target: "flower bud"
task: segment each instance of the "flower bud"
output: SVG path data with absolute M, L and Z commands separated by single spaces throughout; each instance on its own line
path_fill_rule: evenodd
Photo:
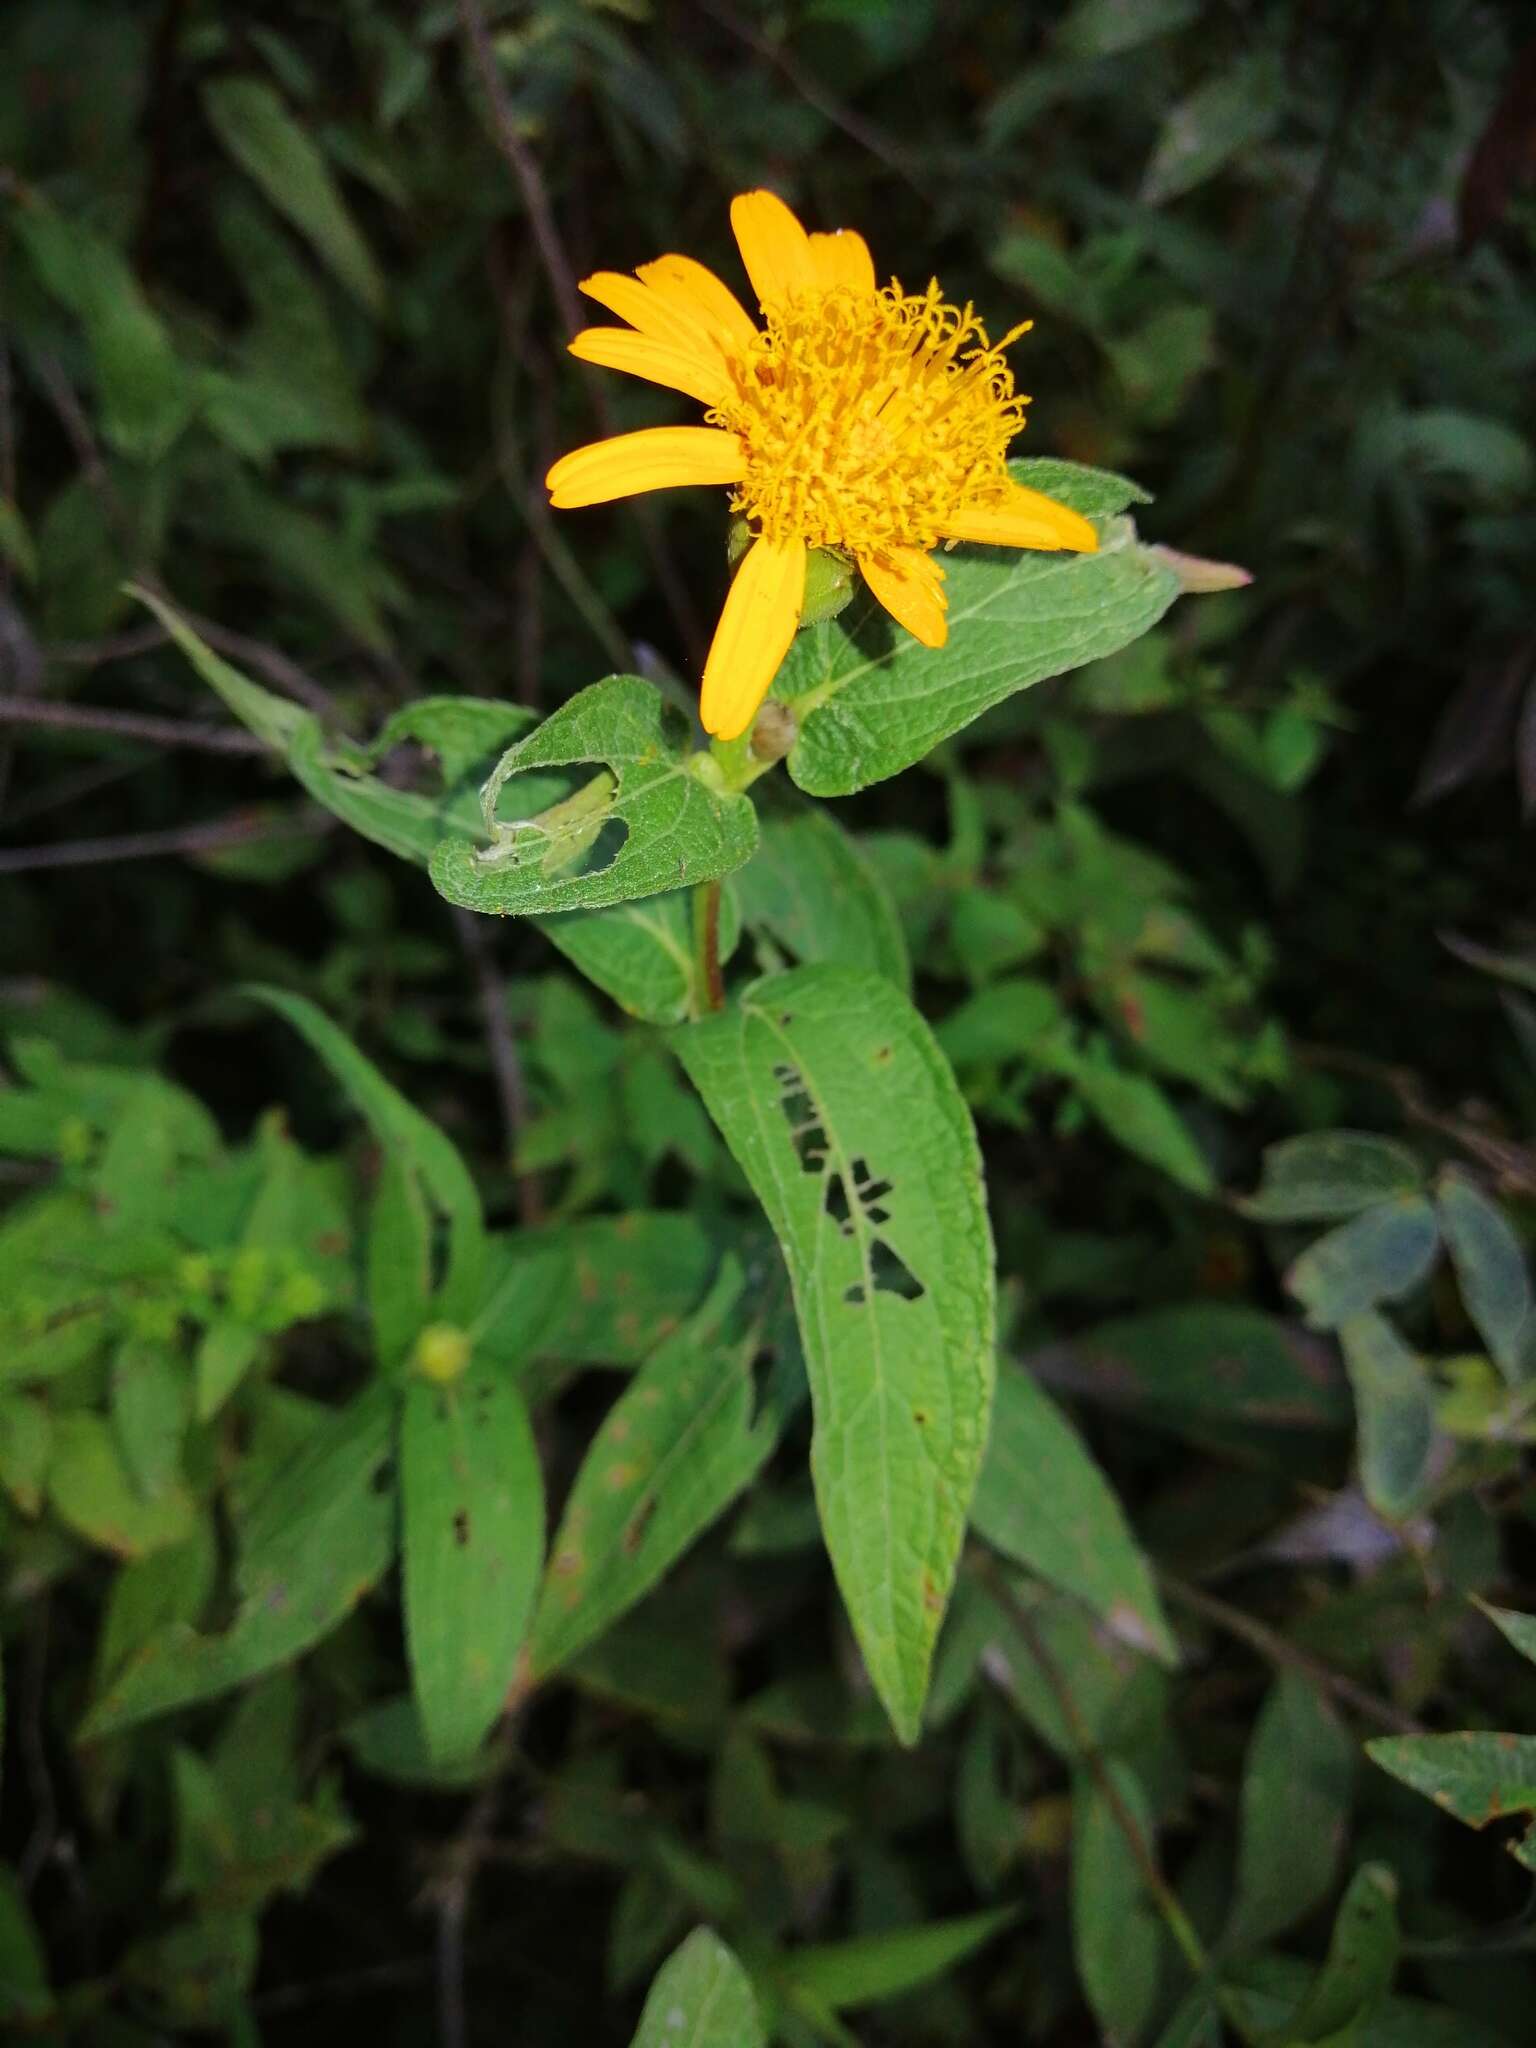
M 751 731 L 750 750 L 755 759 L 765 762 L 773 762 L 783 759 L 792 749 L 798 737 L 798 725 L 792 709 L 785 703 L 769 699 L 764 704 Z
M 439 1385 L 449 1385 L 461 1378 L 470 1363 L 472 1346 L 469 1334 L 452 1324 L 434 1324 L 423 1330 L 417 1340 L 412 1361 L 414 1369 L 425 1378 Z
M 851 602 L 855 585 L 852 563 L 844 556 L 832 550 L 811 549 L 807 558 L 805 593 L 800 622 L 802 629 L 835 618 Z

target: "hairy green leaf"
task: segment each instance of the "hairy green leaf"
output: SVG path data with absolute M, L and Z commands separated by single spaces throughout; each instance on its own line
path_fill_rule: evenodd
M 951 1073 L 923 1021 L 890 982 L 867 972 L 821 964 L 762 979 L 745 989 L 734 1008 L 678 1032 L 673 1043 L 769 1217 L 789 1267 L 814 1404 L 813 1474 L 828 1549 L 871 1677 L 903 1740 L 916 1740 L 934 1643 L 952 1580 L 986 1436 L 994 1367 L 992 1252 L 974 1131 Z
M 1100 552 L 1086 556 L 967 546 L 944 557 L 950 635 L 943 649 L 925 649 L 871 602 L 798 636 L 775 683 L 774 694 L 790 703 L 802 729 L 787 764 L 795 782 L 813 796 L 844 796 L 902 771 L 1017 690 L 1114 652 L 1155 624 L 1179 594 L 1175 573 L 1139 544 L 1122 508 L 1143 494 L 1124 480 L 1059 461 L 1020 461 L 1010 466 L 1016 480 L 1073 505 L 1099 522 Z
M 721 877 L 748 861 L 757 843 L 756 809 L 746 797 L 724 790 L 710 756 L 691 754 L 687 724 L 652 684 L 632 676 L 613 676 L 578 693 L 503 756 L 482 791 L 483 849 L 449 838 L 435 850 L 430 867 L 435 886 L 451 901 L 487 914 L 520 914 L 597 908 Z M 502 818 L 502 792 L 530 771 L 584 765 L 595 772 L 572 796 L 533 817 Z

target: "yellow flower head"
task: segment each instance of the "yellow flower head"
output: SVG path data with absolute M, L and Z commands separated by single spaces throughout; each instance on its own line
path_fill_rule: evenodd
M 546 479 L 554 506 L 565 509 L 684 484 L 729 485 L 754 537 L 736 573 L 706 662 L 700 713 L 707 732 L 728 741 L 747 731 L 794 636 L 804 601 L 807 548 L 836 548 L 852 555 L 877 601 L 925 646 L 940 647 L 946 639 L 944 572 L 931 551 L 947 540 L 975 541 L 1017 548 L 1095 550 L 1095 530 L 1080 514 L 1009 479 L 1005 451 L 1024 424 L 1024 407 L 1003 354 L 1022 326 L 994 345 L 972 310 L 945 303 L 936 283 L 910 294 L 895 280 L 878 287 L 870 251 L 858 233 L 809 234 L 782 200 L 758 190 L 732 202 L 732 226 L 764 319 L 760 330 L 725 283 L 689 257 L 665 254 L 630 277 L 603 271 L 580 288 L 630 325 L 585 329 L 570 345 L 577 357 L 683 391 L 705 405 L 710 426 L 650 428 L 579 448 L 556 463 Z

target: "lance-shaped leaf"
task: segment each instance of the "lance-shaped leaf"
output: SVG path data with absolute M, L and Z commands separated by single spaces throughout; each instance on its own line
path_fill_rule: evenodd
M 1227 1948 L 1257 1948 L 1308 1915 L 1333 1888 L 1346 1840 L 1356 1746 L 1323 1695 L 1301 1674 L 1286 1669 L 1265 1702 L 1248 1748 L 1241 1797 L 1242 1826 L 1234 1905 L 1224 1938 Z
M 896 774 L 1017 690 L 1114 652 L 1147 631 L 1170 607 L 1181 587 L 1175 570 L 1139 542 L 1125 508 L 1146 495 L 1124 479 L 1064 462 L 1035 460 L 1011 464 L 1012 476 L 1095 519 L 1101 548 L 1092 556 L 966 546 L 944 556 L 949 632 L 944 648 L 926 649 L 871 602 L 797 636 L 773 689 L 792 705 L 802 730 L 788 763 L 793 780 L 814 796 L 845 795 Z
M 1299 2048 L 1338 2048 L 1338 2044 L 1362 2038 L 1363 2022 L 1381 2013 L 1391 1988 L 1402 1943 L 1397 1914 L 1398 1880 L 1385 1864 L 1364 1864 L 1357 1870 L 1341 1902 L 1331 1936 L 1328 1955 L 1301 2004 L 1286 2025 L 1287 2040 Z
M 211 126 L 228 152 L 277 208 L 300 230 L 342 283 L 375 315 L 382 313 L 386 289 L 374 259 L 355 224 L 324 157 L 304 129 L 290 115 L 274 90 L 258 77 L 224 77 L 211 82 L 203 89 L 203 105 Z
M 237 1579 L 240 1601 L 233 1623 L 223 1635 L 204 1635 L 177 1621 L 155 1634 L 115 1672 L 85 1718 L 81 1738 L 92 1739 L 220 1693 L 296 1657 L 335 1628 L 388 1567 L 393 1551 L 395 1509 L 392 1491 L 382 1480 L 392 1445 L 392 1401 L 387 1389 L 378 1383 L 319 1428 L 255 1503 L 243 1530 Z
M 1011 1367 L 1000 1374 L 990 1441 L 972 1512 L 973 1527 L 997 1550 L 1051 1583 L 1082 1598 L 1126 1640 L 1171 1664 L 1178 1654 L 1149 1569 L 1116 1497 L 1072 1423 L 1027 1372 Z
M 1437 1195 L 1440 1221 L 1468 1312 L 1502 1373 L 1513 1382 L 1536 1366 L 1536 1317 L 1528 1268 L 1522 1246 L 1500 1208 L 1460 1172 L 1448 1171 L 1441 1176 Z
M 97 387 L 100 425 L 108 441 L 132 458 L 153 462 L 163 456 L 191 418 L 196 404 L 196 385 L 187 367 L 177 358 L 164 325 L 142 293 L 128 259 L 80 218 L 65 217 L 34 191 L 21 191 L 6 217 L 47 291 L 80 320 L 91 354 Z M 14 508 L 7 505 L 13 540 L 26 537 Z
M 453 1762 L 472 1753 L 495 1720 L 512 1686 L 515 1663 L 529 1617 L 543 1553 L 544 1507 L 541 1471 L 523 1398 L 500 1371 L 479 1366 L 448 1386 L 415 1378 L 406 1393 L 399 1430 L 405 1623 L 415 1694 L 428 1750 L 437 1762 Z
M 1109 2043 L 1126 2048 L 1141 2040 L 1156 2008 L 1164 1942 L 1161 1921 L 1121 1829 L 1122 1814 L 1131 1820 L 1150 1860 L 1154 1842 L 1153 1818 L 1145 1790 L 1127 1764 L 1107 1760 L 1105 1769 L 1119 1797 L 1117 1809 L 1086 1770 L 1078 1774 L 1073 1793 L 1072 1881 L 1073 1948 L 1084 1994 Z
M 736 1498 L 766 1462 L 795 1404 L 795 1372 L 775 1370 L 759 1403 L 752 1370 L 766 1333 L 761 1315 L 745 1327 L 737 1308 L 745 1282 L 740 1266 L 728 1258 L 710 1298 L 691 1321 L 662 1343 L 608 1413 L 577 1476 L 554 1544 L 531 1640 L 531 1670 L 535 1679 L 566 1663 L 646 1593 L 699 1534 Z
M 1371 1507 L 1390 1519 L 1407 1515 L 1419 1500 L 1435 1432 L 1433 1397 L 1424 1362 L 1385 1318 L 1371 1311 L 1349 1317 L 1338 1330 L 1357 1410 L 1358 1458 L 1362 1485 Z
M 789 1268 L 814 1404 L 813 1476 L 827 1545 L 869 1673 L 902 1739 L 916 1740 L 935 1637 L 944 1611 L 985 1444 L 994 1370 L 992 1246 L 974 1130 L 953 1076 L 922 1019 L 888 980 L 866 971 L 819 964 L 762 979 L 746 988 L 735 1007 L 677 1033 L 674 1044 L 769 1218 Z
M 687 723 L 648 681 L 617 675 L 579 692 L 533 732 L 506 752 L 482 791 L 484 848 L 449 838 L 433 853 L 432 881 L 449 900 L 481 913 L 522 914 L 596 908 L 717 878 L 746 863 L 757 845 L 756 810 L 747 798 L 720 788 L 710 757 L 692 753 Z M 576 767 L 591 771 L 572 795 L 533 818 L 501 816 L 502 793 L 527 772 Z
M 480 1305 L 484 1250 L 484 1229 L 478 1194 L 462 1158 L 442 1132 L 409 1102 L 313 1003 L 281 989 L 256 987 L 248 991 L 277 1011 L 305 1038 L 349 1094 L 424 1205 L 427 1198 L 446 1223 L 448 1246 L 445 1270 L 429 1308 L 434 1316 L 453 1323 L 466 1324 Z M 383 1275 L 373 1290 L 376 1300 L 384 1297 Z M 395 1331 L 391 1350 L 397 1354 L 404 1342 Z
M 890 2001 L 944 1975 L 988 1942 L 1015 1917 L 1016 1908 L 1007 1906 L 960 1917 L 797 1948 L 785 1956 L 777 1974 L 782 1983 L 807 1994 L 833 2012 Z

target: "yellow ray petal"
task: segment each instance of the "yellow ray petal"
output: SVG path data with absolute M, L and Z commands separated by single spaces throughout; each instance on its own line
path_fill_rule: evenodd
M 761 304 L 765 307 L 797 291 L 814 289 L 818 282 L 808 234 L 792 211 L 773 193 L 760 190 L 737 196 L 731 203 L 731 221 L 745 269 Z
M 809 237 L 813 262 L 819 284 L 826 290 L 842 286 L 862 294 L 873 294 L 877 286 L 872 255 L 863 237 L 854 230 L 842 230 L 834 233 L 812 232 Z
M 686 393 L 711 408 L 731 398 L 730 378 L 718 356 L 712 366 L 693 353 L 666 345 L 643 334 L 620 328 L 592 328 L 581 331 L 569 345 L 569 352 L 580 360 L 628 373 Z
M 1041 550 L 1071 549 L 1087 553 L 1096 552 L 1099 544 L 1095 530 L 1084 516 L 1043 494 L 1011 483 L 1005 496 L 998 500 L 963 508 L 943 524 L 946 537 L 1015 548 Z
M 666 346 L 711 359 L 720 354 L 716 333 L 697 304 L 678 304 L 639 279 L 612 272 L 599 272 L 581 281 L 580 290 L 646 336 Z
M 681 312 L 702 309 L 717 334 L 734 349 L 749 347 L 757 331 L 751 318 L 729 287 L 704 265 L 687 256 L 670 253 L 638 267 L 639 278 Z
M 794 637 L 803 605 L 807 555 L 804 543 L 797 538 L 780 542 L 761 537 L 747 550 L 730 587 L 706 662 L 701 693 L 701 718 L 706 731 L 723 740 L 736 739 L 749 728 Z
M 933 558 L 915 548 L 893 547 L 878 556 L 859 556 L 859 568 L 873 595 L 894 619 L 924 645 L 933 648 L 944 646 L 947 638 L 946 599 L 943 587 L 943 569 Z
M 652 490 L 690 485 L 711 485 L 737 482 L 745 475 L 745 456 L 737 436 L 713 428 L 678 426 L 646 429 L 614 437 L 574 450 L 555 463 L 545 479 L 554 507 L 564 509 L 586 506 Z

